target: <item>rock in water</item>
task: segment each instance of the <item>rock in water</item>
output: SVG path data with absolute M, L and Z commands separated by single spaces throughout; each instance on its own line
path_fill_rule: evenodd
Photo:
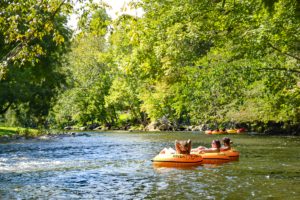
M 88 129 L 92 130 L 95 129 L 95 128 L 101 126 L 97 123 L 94 123 L 90 125 L 89 124 Z
M 159 126 L 158 129 L 161 130 L 169 130 L 169 125 L 165 124 L 163 124 Z
M 22 135 L 19 135 L 15 138 L 19 139 L 23 137 Z
M 155 130 L 160 124 L 161 123 L 157 121 L 153 121 L 155 122 L 152 122 L 146 127 L 145 128 L 146 131 L 155 131 Z
M 102 128 L 103 127 L 99 126 L 98 127 L 93 130 L 101 130 Z
M 192 128 L 192 131 L 200 131 L 198 126 L 194 126 L 196 127 Z
M 51 137 L 47 136 L 42 136 L 37 139 L 51 139 Z

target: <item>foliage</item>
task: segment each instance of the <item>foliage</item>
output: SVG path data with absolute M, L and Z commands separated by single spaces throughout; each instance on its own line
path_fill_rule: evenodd
M 108 48 L 100 53 L 100 60 L 107 63 L 107 67 L 111 69 L 110 75 L 112 83 L 108 93 L 104 94 L 105 109 L 112 108 L 119 110 L 131 110 L 139 122 L 143 124 L 141 112 L 145 112 L 153 120 L 168 113 L 176 124 L 176 119 L 183 114 L 190 117 L 194 123 L 206 122 L 212 120 L 216 122 L 233 121 L 239 122 L 279 120 L 288 121 L 297 121 L 299 102 L 297 96 L 299 88 L 295 86 L 299 80 L 298 33 L 297 29 L 299 4 L 297 0 L 281 1 L 260 1 L 256 0 L 238 1 L 231 0 L 225 1 L 214 1 L 208 0 L 196 2 L 188 0 L 178 1 L 164 1 L 144 0 L 137 3 L 129 3 L 130 8 L 141 7 L 145 12 L 142 17 L 131 16 L 123 14 L 116 20 L 112 22 Z
M 18 122 L 25 124 L 33 123 L 33 117 L 35 122 L 39 123 L 43 123 L 50 109 L 55 102 L 56 97 L 59 90 L 66 82 L 66 76 L 61 73 L 61 57 L 60 55 L 68 51 L 69 43 L 65 42 L 63 45 L 57 46 L 53 36 L 47 35 L 42 38 L 42 41 L 34 40 L 31 41 L 32 44 L 37 44 L 46 51 L 48 56 L 39 56 L 39 62 L 31 61 L 33 62 L 25 62 L 21 69 L 18 65 L 8 64 L 7 69 L 10 69 L 6 74 L 6 78 L 1 80 L 0 81 L 0 113 L 3 114 L 10 108 L 10 113 L 7 115 L 10 125 L 20 125 Z M 70 40 L 72 31 L 64 26 L 67 22 L 66 17 L 58 16 L 56 20 L 55 28 L 60 31 L 63 38 Z M 0 54 L 6 50 L 4 49 L 0 50 Z
M 70 87 L 63 93 L 60 96 L 59 101 L 55 109 L 57 113 L 56 120 L 61 121 L 69 116 L 74 120 L 77 120 L 85 122 L 91 119 L 103 119 L 107 114 L 106 112 L 104 98 L 107 93 L 111 83 L 109 70 L 104 62 L 98 62 L 98 55 L 105 47 L 105 42 L 103 37 L 101 38 L 92 36 L 84 38 L 73 44 L 72 51 L 67 56 L 67 62 L 65 68 L 69 74 L 69 83 Z
M 17 134 L 22 131 L 23 131 L 27 128 L 13 127 L 6 127 L 8 126 L 3 127 L 5 126 L 1 127 L 0 125 L 0 136 L 6 135 L 11 136 Z M 33 131 L 35 129 L 28 129 L 29 132 Z
M 38 108 L 44 101 L 48 106 L 43 110 L 48 110 L 54 105 L 45 97 L 55 95 L 60 92 L 59 100 L 50 114 L 51 119 L 61 124 L 76 121 L 83 124 L 96 121 L 109 127 L 121 124 L 120 113 L 128 113 L 141 125 L 146 126 L 149 118 L 154 120 L 168 114 L 176 125 L 179 118 L 196 123 L 253 122 L 281 121 L 296 123 L 300 120 L 299 42 L 300 2 L 296 0 L 246 0 L 242 1 L 228 0 L 213 0 L 194 1 L 190 0 L 170 1 L 141 0 L 137 3 L 131 2 L 128 5 L 130 9 L 142 8 L 145 13 L 141 17 L 122 14 L 113 22 L 103 8 L 98 7 L 94 13 L 85 12 L 79 23 L 81 37 L 73 43 L 70 52 L 55 50 L 63 55 L 58 56 L 63 60 L 63 72 L 55 75 L 67 76 L 66 83 L 52 91 L 46 88 L 54 88 L 51 80 L 41 81 L 33 86 L 26 82 L 33 72 L 27 69 L 38 64 L 35 59 L 37 54 L 31 54 L 34 64 L 25 61 L 22 73 L 11 65 L 11 71 L 25 81 L 20 85 L 10 84 L 17 82 L 8 71 L 6 75 L 7 83 L 14 92 L 21 88 L 31 96 L 36 87 L 46 89 L 39 92 L 39 100 L 22 100 L 15 94 L 9 94 L 8 90 L 2 90 L 22 103 L 22 112 L 41 113 L 44 117 L 48 113 Z M 11 51 L 15 44 L 11 38 L 19 37 L 12 32 L 1 56 Z M 43 52 L 47 47 L 39 44 L 40 39 L 46 40 L 44 27 L 36 42 L 42 49 L 38 52 Z M 62 31 L 59 31 L 59 37 L 53 36 L 54 43 L 61 42 Z M 7 98 L 1 105 L 3 109 L 11 103 Z M 67 14 L 71 8 L 60 11 Z M 52 26 L 53 34 L 59 29 Z M 45 14 L 44 21 L 50 16 Z M 35 44 L 33 39 L 29 46 Z M 42 57 L 37 60 L 42 63 Z M 11 21 L 8 26 L 13 26 Z
M 126 53 L 125 47 L 116 46 L 117 50 L 125 52 L 117 60 L 128 74 L 134 73 L 138 79 L 150 84 L 154 88 L 161 84 L 164 80 L 170 88 L 175 87 L 180 93 L 173 92 L 173 107 L 178 115 L 184 107 L 189 107 L 194 120 L 202 119 L 204 121 L 210 119 L 222 121 L 227 120 L 240 121 L 259 120 L 263 121 L 274 120 L 292 120 L 297 121 L 299 102 L 295 96 L 291 107 L 289 96 L 297 93 L 298 87 L 294 88 L 299 79 L 299 66 L 297 29 L 299 4 L 296 0 L 282 1 L 265 6 L 273 6 L 274 12 L 270 12 L 262 6 L 261 1 L 208 1 L 192 2 L 188 0 L 182 1 L 161 1 L 145 0 L 138 3 L 145 11 L 144 17 L 121 24 L 127 27 L 127 35 L 129 35 L 131 47 L 131 54 Z M 160 100 L 164 99 L 165 94 L 158 91 L 150 93 Z M 150 96 L 144 95 L 149 91 L 145 90 L 141 96 L 150 101 Z M 203 52 L 197 51 L 199 47 Z M 152 104 L 157 106 L 158 102 Z
M 58 15 L 67 16 L 74 14 L 79 15 L 78 30 L 79 34 L 84 34 L 85 28 L 89 23 L 88 19 L 93 11 L 106 6 L 108 6 L 100 0 L 98 4 L 92 1 L 80 0 L 76 1 L 66 0 L 30 0 L 26 1 L 20 0 L 6 0 L 0 2 L 0 18 L 1 36 L 5 37 L 1 45 L 5 52 L 4 54 L 1 54 L 0 69 L 0 81 L 7 71 L 8 64 L 21 65 L 25 64 L 26 61 L 34 61 L 38 63 L 41 57 L 47 54 L 47 50 L 38 44 L 43 41 L 45 36 L 53 36 L 53 40 L 57 45 L 62 44 L 65 40 L 62 32 L 56 26 Z M 39 41 L 36 43 L 32 42 L 34 41 Z

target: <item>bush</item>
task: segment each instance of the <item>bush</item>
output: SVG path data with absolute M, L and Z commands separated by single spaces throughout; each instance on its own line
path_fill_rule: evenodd
M 31 131 L 27 128 L 23 129 L 18 132 L 18 134 L 23 136 L 27 138 L 31 136 Z
M 260 125 L 257 129 L 258 132 L 262 132 L 262 127 Z

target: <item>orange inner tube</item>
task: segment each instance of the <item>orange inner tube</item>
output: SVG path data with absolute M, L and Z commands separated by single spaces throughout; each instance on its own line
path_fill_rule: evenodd
M 155 166 L 193 166 L 202 165 L 203 159 L 201 155 L 197 154 L 183 155 L 185 154 L 160 154 L 156 156 L 155 156 L 152 161 L 153 162 Z
M 222 163 L 229 162 L 230 160 L 229 156 L 226 154 L 222 152 L 218 153 L 210 153 L 198 154 L 202 156 L 203 160 L 203 164 L 209 164 Z M 199 153 L 194 153 L 197 154 Z
M 239 152 L 236 150 L 232 148 L 229 150 L 222 151 L 222 153 L 225 153 L 230 159 L 231 160 L 238 160 L 239 158 Z

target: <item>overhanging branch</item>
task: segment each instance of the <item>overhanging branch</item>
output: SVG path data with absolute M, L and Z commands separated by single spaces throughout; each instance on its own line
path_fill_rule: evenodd
M 282 53 L 283 54 L 287 55 L 299 61 L 300 61 L 300 58 L 295 56 L 291 54 L 282 52 L 281 50 L 273 46 L 272 44 L 268 43 L 267 43 L 270 47 Z
M 0 114 L 4 114 L 10 107 L 12 105 L 13 101 L 11 101 L 7 107 L 3 110 L 0 110 Z

